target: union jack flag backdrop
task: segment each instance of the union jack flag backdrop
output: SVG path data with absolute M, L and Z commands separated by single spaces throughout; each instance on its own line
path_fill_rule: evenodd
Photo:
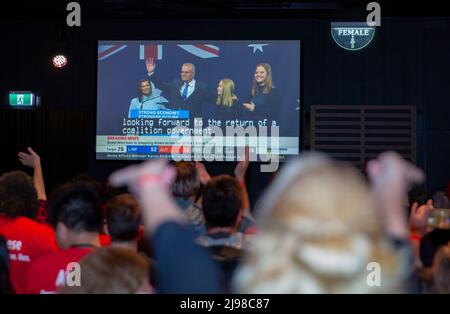
M 149 58 L 152 58 L 156 60 L 162 60 L 162 53 L 163 55 L 162 45 L 139 45 L 139 59 L 141 60 L 145 60 Z
M 216 46 L 208 44 L 196 44 L 194 45 L 176 45 L 180 48 L 189 53 L 202 59 L 212 58 L 219 57 L 220 52 L 220 48 Z M 139 45 L 139 60 L 145 60 L 149 58 L 152 58 L 156 60 L 162 60 L 163 56 L 163 45 L 153 44 L 148 44 L 144 45 Z M 98 61 L 104 60 L 110 57 L 119 52 L 127 47 L 127 45 L 100 45 L 98 49 Z
M 126 48 L 128 46 L 126 45 L 102 45 L 98 47 L 98 60 L 100 61 L 106 59 L 111 56 Z

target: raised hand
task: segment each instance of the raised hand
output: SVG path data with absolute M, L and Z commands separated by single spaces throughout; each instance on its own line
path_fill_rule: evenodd
M 407 198 L 407 191 L 409 187 L 415 183 L 420 183 L 424 178 L 424 174 L 421 170 L 402 158 L 399 154 L 389 151 L 379 155 L 377 159 L 369 161 L 367 168 L 367 172 L 372 183 L 374 198 L 381 211 L 383 221 L 386 232 L 392 237 L 399 238 L 407 238 L 409 235 L 409 230 L 406 215 L 405 217 L 403 206 Z
M 430 212 L 433 208 L 433 202 L 430 198 L 426 204 L 419 206 L 417 202 L 414 202 L 411 207 L 411 211 L 409 220 L 410 226 L 411 231 L 420 234 L 421 237 L 426 233 L 428 218 Z
M 166 160 L 161 159 L 147 162 L 137 165 L 133 165 L 119 170 L 111 174 L 109 181 L 112 185 L 117 187 L 122 186 L 127 186 L 132 191 L 138 195 L 141 196 L 145 194 L 147 188 L 152 187 L 158 188 L 162 190 L 169 191 L 170 187 L 176 176 L 175 169 L 168 164 Z M 155 195 L 156 199 L 159 196 Z
M 211 177 L 207 171 L 203 163 L 199 162 L 200 161 L 195 161 L 195 165 L 198 173 L 199 175 L 200 181 L 202 185 L 206 185 L 211 178 Z
M 367 166 L 367 170 L 370 179 L 375 188 L 387 195 L 398 195 L 403 197 L 409 187 L 415 183 L 419 183 L 424 180 L 424 174 L 422 170 L 405 160 L 398 154 L 389 150 L 379 155 L 377 159 L 369 161 Z
M 147 58 L 146 61 L 146 65 L 147 71 L 148 73 L 152 73 L 155 69 L 156 65 L 153 58 Z
M 249 148 L 247 145 L 245 148 L 245 156 L 244 160 L 240 160 L 236 166 L 234 170 L 234 172 L 236 179 L 240 182 L 244 182 L 246 173 L 249 165 Z
M 33 174 L 33 182 L 37 193 L 38 199 L 43 200 L 47 199 L 46 195 L 44 179 L 43 178 L 43 174 L 40 157 L 31 147 L 27 147 L 28 153 L 23 152 L 19 152 L 18 155 L 19 161 L 25 166 L 30 167 L 34 169 Z
M 21 152 L 18 153 L 18 157 L 20 162 L 24 165 L 30 167 L 34 169 L 36 166 L 40 165 L 40 156 L 30 147 L 27 148 L 27 149 L 29 153 Z

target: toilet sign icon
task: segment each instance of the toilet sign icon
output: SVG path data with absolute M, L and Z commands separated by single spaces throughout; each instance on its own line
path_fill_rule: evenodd
M 368 45 L 373 40 L 375 33 L 376 26 L 368 26 L 366 22 L 331 22 L 331 34 L 333 39 L 337 45 L 344 49 L 353 51 L 362 49 Z

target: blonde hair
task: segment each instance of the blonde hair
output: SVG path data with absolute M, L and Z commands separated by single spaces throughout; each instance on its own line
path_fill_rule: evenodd
M 259 204 L 258 215 L 259 231 L 254 240 L 252 251 L 237 272 L 234 283 L 236 290 L 241 293 L 339 293 L 400 292 L 399 277 L 404 265 L 400 265 L 403 260 L 383 237 L 381 223 L 366 182 L 359 172 L 348 165 L 331 162 L 322 156 L 314 154 L 285 166 Z M 383 270 L 382 287 L 370 287 L 366 281 L 369 274 L 366 269 L 370 262 L 377 262 Z
M 263 94 L 267 94 L 272 90 L 270 89 L 274 88 L 272 76 L 272 72 L 270 64 L 266 63 L 259 63 L 255 68 L 255 72 L 258 67 L 263 67 L 267 73 L 267 77 L 263 88 Z M 254 96 L 257 94 L 257 88 L 258 84 L 256 81 L 255 77 L 253 77 L 251 95 Z
M 149 262 L 143 256 L 128 249 L 113 247 L 100 248 L 95 250 L 82 259 L 80 262 L 81 282 L 81 286 L 65 286 L 58 291 L 63 294 L 130 294 L 137 293 L 141 287 L 148 283 L 148 276 Z
M 222 85 L 222 92 L 221 94 L 217 96 L 217 100 L 215 104 L 220 105 L 227 107 L 232 107 L 234 100 L 237 99 L 234 93 L 235 86 L 233 81 L 231 79 L 225 78 L 220 81 Z

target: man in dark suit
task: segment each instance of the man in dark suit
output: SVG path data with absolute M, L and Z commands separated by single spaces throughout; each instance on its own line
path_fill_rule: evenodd
M 170 82 L 161 82 L 154 72 L 156 66 L 152 58 L 146 59 L 146 65 L 149 79 L 154 83 L 157 88 L 161 89 L 170 102 L 169 108 L 177 110 L 189 110 L 191 120 L 195 117 L 201 117 L 202 107 L 204 105 L 211 105 L 211 101 L 214 104 L 214 100 L 208 91 L 205 83 L 195 80 L 195 66 L 191 63 L 186 63 L 181 66 L 181 79 L 176 79 Z

